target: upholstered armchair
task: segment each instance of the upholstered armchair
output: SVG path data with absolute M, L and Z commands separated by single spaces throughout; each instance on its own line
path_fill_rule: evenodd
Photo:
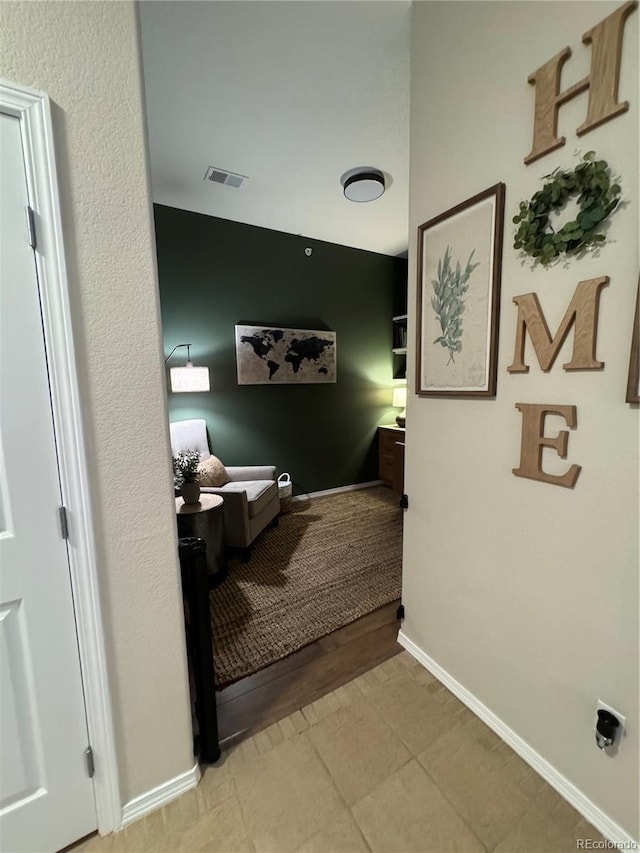
M 277 517 L 280 509 L 275 466 L 225 466 L 229 481 L 224 485 L 216 487 L 202 486 L 200 492 L 219 495 L 224 499 L 225 545 L 243 549 L 245 559 L 249 559 L 251 545 L 260 532 Z M 202 462 L 211 456 L 207 438 L 205 419 L 194 419 L 170 423 L 172 454 L 176 455 L 187 450 L 197 450 Z

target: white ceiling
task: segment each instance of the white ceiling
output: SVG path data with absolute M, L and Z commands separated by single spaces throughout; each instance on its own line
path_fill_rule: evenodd
M 391 255 L 403 253 L 408 245 L 409 110 L 409 39 L 410 3 L 403 0 L 291 0 L 236 0 L 197 2 L 190 0 L 142 0 L 140 10 L 153 194 L 156 203 Z M 343 198 L 340 177 L 347 170 L 360 166 L 376 167 L 387 175 L 387 190 L 379 200 L 362 205 Z M 208 165 L 250 177 L 240 190 L 203 180 Z

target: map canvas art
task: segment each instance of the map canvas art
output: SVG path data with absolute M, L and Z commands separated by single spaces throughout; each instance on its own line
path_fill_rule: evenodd
M 336 383 L 336 332 L 326 331 L 300 330 L 276 327 L 235 325 L 236 343 L 237 375 L 239 385 L 257 384 L 322 383 Z

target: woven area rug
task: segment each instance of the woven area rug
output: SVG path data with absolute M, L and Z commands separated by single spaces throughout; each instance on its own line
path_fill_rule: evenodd
M 400 597 L 401 589 L 402 513 L 398 506 L 398 497 L 387 487 L 375 487 L 292 504 L 292 512 L 280 516 L 279 526 L 264 531 L 254 545 L 251 559 L 247 564 L 231 558 L 228 578 L 211 592 L 212 616 L 217 687 L 221 687 L 261 669 L 327 634 Z

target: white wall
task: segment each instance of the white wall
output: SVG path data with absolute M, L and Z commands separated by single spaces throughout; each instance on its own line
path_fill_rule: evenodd
M 51 2 L 2 3 L 1 76 L 48 93 L 53 101 L 59 175 L 81 385 L 89 439 L 99 567 L 112 683 L 121 790 L 126 801 L 193 767 L 182 618 L 161 347 L 154 242 L 147 167 L 136 11 L 134 2 L 63 3 Z
M 560 110 L 560 132 L 567 136 L 566 146 L 527 167 L 522 162 L 531 147 L 534 91 L 526 77 L 568 44 L 574 54 L 565 67 L 563 89 L 589 73 L 590 51 L 580 43 L 582 34 L 618 7 L 618 3 L 416 2 L 413 9 L 411 118 L 410 305 L 415 305 L 416 226 L 499 181 L 507 183 L 497 399 L 493 400 L 408 399 L 406 487 L 412 505 L 406 515 L 404 569 L 405 634 L 633 837 L 638 839 L 638 667 L 638 409 L 624 402 L 638 271 L 638 10 L 626 23 L 620 98 L 631 101 L 631 111 L 578 139 L 574 130 L 586 117 L 586 94 Z M 621 175 L 626 207 L 612 217 L 610 238 L 598 257 L 589 256 L 545 271 L 522 264 L 513 249 L 513 217 L 520 199 L 528 199 L 541 185 L 540 178 L 557 166 L 574 167 L 576 150 L 595 150 Z M 597 352 L 606 365 L 604 372 L 563 372 L 571 338 L 549 374 L 543 374 L 528 342 L 529 375 L 510 375 L 505 371 L 513 358 L 516 322 L 515 294 L 537 292 L 550 326 L 555 332 L 579 280 L 608 274 L 612 283 L 602 292 Z M 510 472 L 519 462 L 521 419 L 515 402 L 576 404 L 579 427 L 570 433 L 568 465 L 576 461 L 583 469 L 573 490 L 517 478 Z M 628 737 L 615 760 L 600 753 L 594 742 L 595 707 L 599 697 L 627 716 Z M 410 347 L 415 342 L 415 316 L 410 319 Z

